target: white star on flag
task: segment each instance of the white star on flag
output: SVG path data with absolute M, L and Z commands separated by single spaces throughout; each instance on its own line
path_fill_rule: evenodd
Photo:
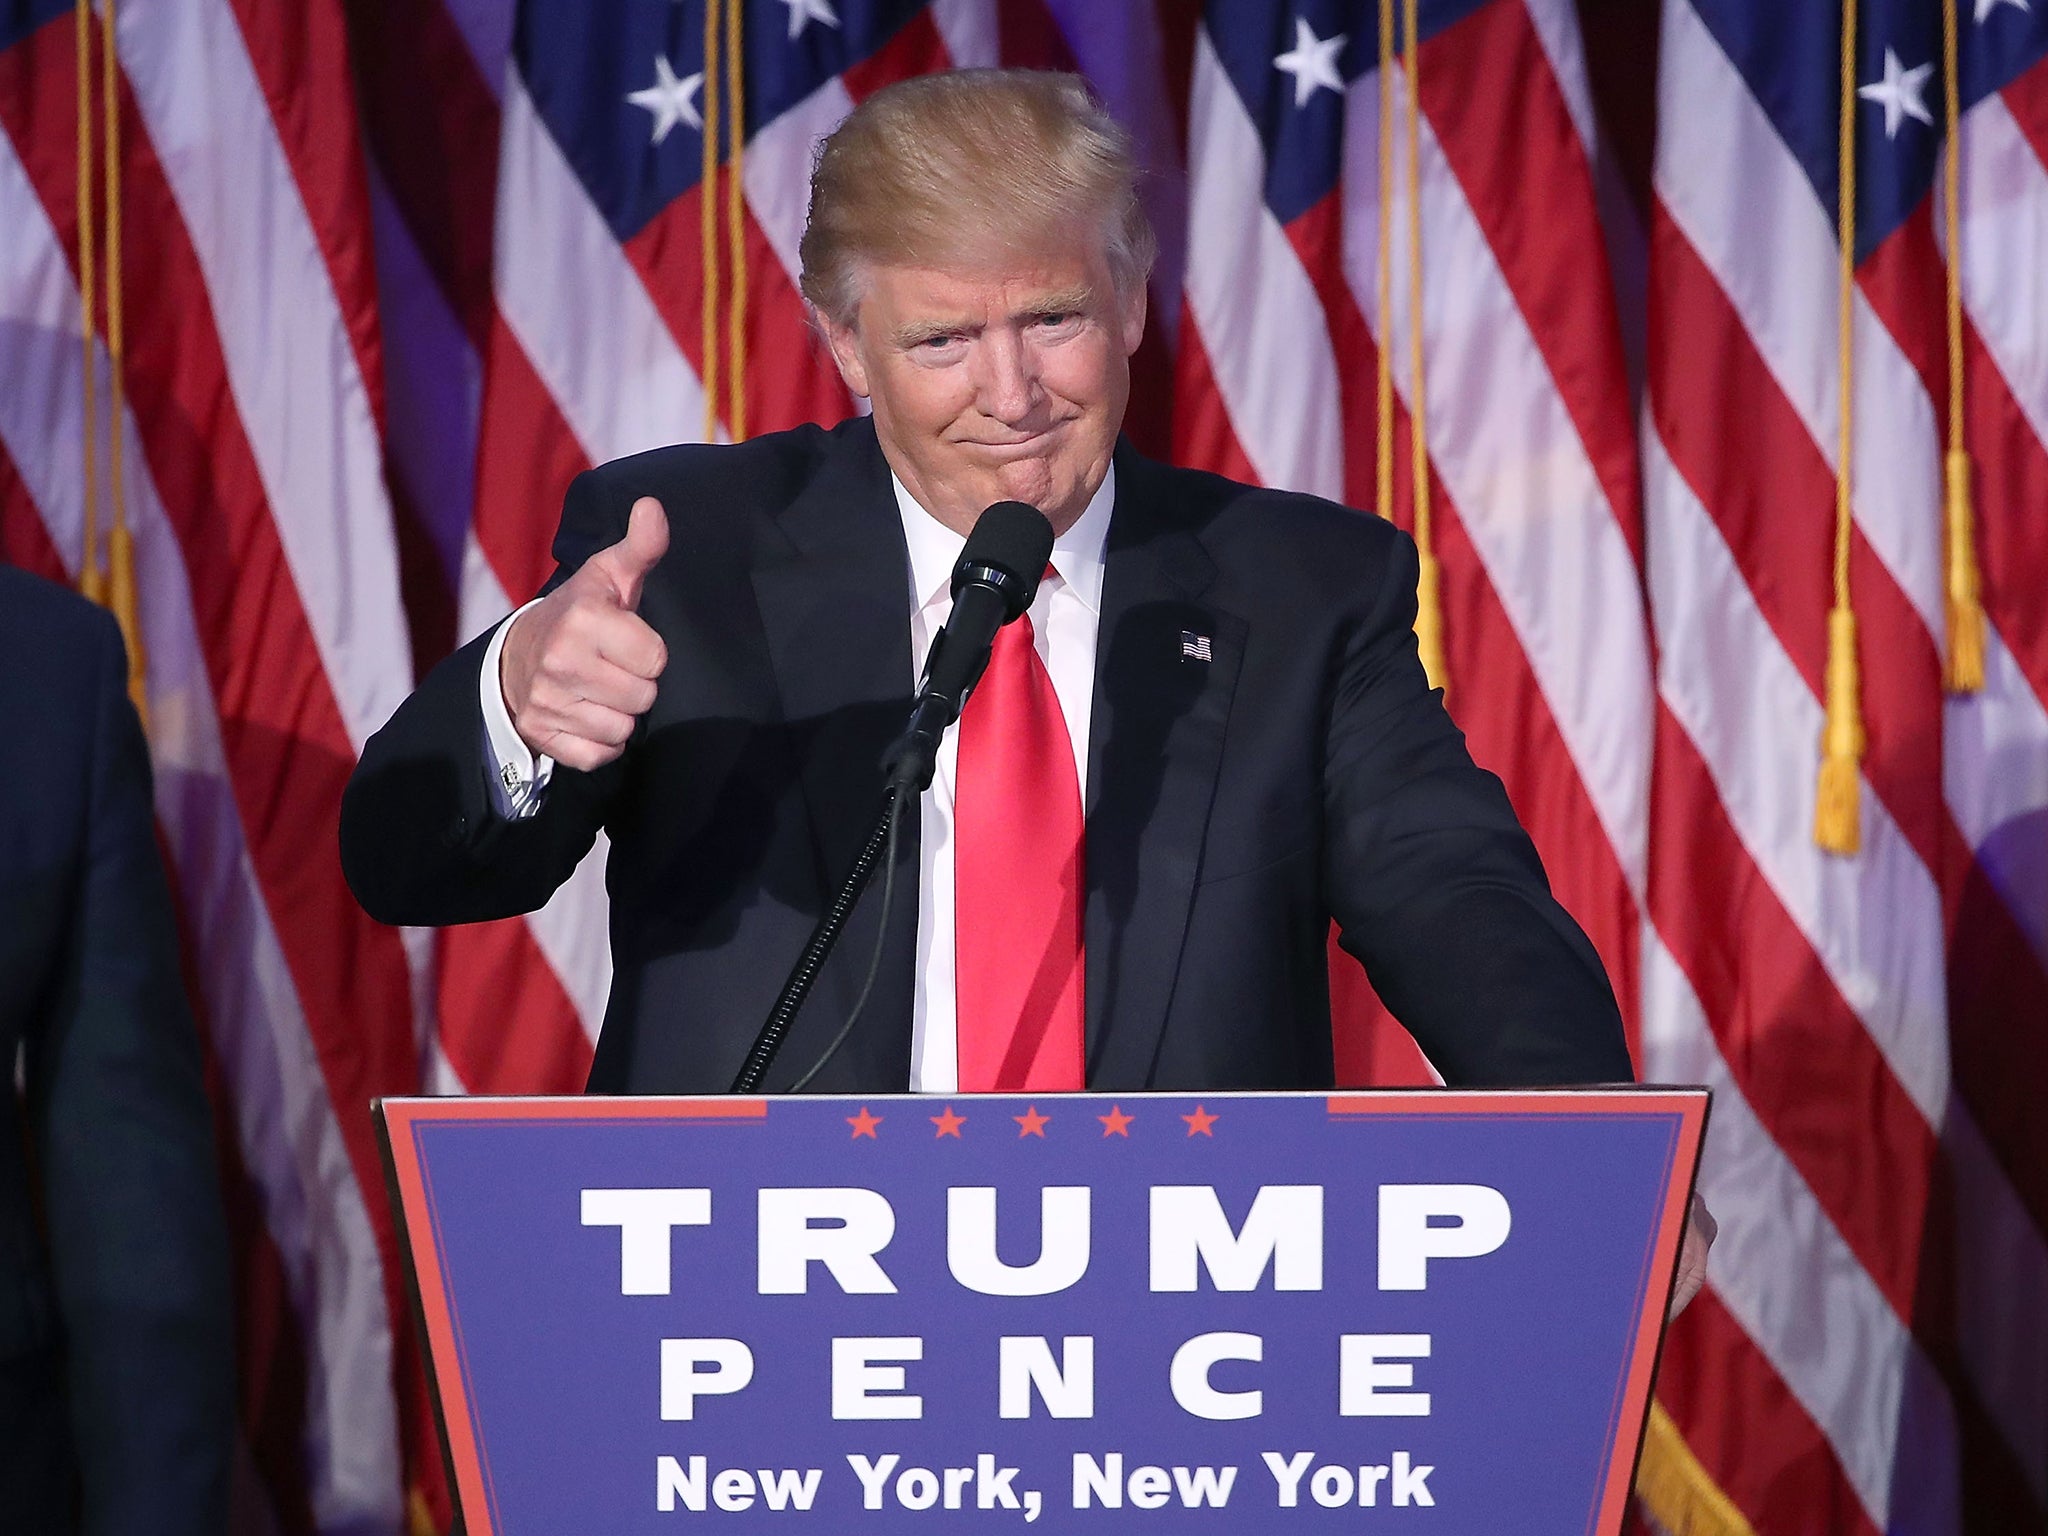
M 692 129 L 702 130 L 702 121 L 694 99 L 702 84 L 702 72 L 678 79 L 665 56 L 657 55 L 655 60 L 656 80 L 652 86 L 628 94 L 624 99 L 630 104 L 649 111 L 652 116 L 652 144 L 659 147 L 678 121 L 687 122 Z
M 1933 62 L 1905 70 L 1894 52 L 1888 47 L 1885 52 L 1883 81 L 1860 87 L 1857 93 L 1860 98 L 1881 104 L 1885 114 L 1885 132 L 1888 140 L 1894 139 L 1907 116 L 1932 127 L 1934 121 L 1924 101 L 1924 90 L 1934 68 Z
M 1974 19 L 1977 24 L 1983 24 L 1994 10 L 2001 4 L 2009 4 L 2024 12 L 2030 12 L 2030 0 L 1976 0 Z
M 782 0 L 789 10 L 788 38 L 792 40 L 798 38 L 812 19 L 836 29 L 840 24 L 829 0 Z
M 1341 96 L 1345 87 L 1336 62 L 1349 37 L 1345 34 L 1337 34 L 1327 39 L 1318 39 L 1307 21 L 1297 17 L 1295 48 L 1274 58 L 1274 67 L 1294 77 L 1294 103 L 1297 108 L 1304 107 L 1318 89 L 1327 87 Z

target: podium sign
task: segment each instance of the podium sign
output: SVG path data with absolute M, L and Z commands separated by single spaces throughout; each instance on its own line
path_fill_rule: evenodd
M 1251 1094 L 923 1098 L 387 1100 L 380 1105 L 461 1506 L 471 1536 L 551 1536 L 579 1532 L 1095 1529 L 1611 1533 L 1623 1516 L 1706 1111 L 1704 1091 L 1642 1089 L 1524 1093 Z

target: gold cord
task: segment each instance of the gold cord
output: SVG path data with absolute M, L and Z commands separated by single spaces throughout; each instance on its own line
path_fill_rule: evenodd
M 1439 569 L 1433 546 L 1424 366 L 1421 192 L 1419 177 L 1418 0 L 1404 0 L 1407 156 L 1409 275 L 1409 340 L 1411 383 L 1410 428 L 1414 536 L 1419 555 L 1416 632 L 1420 657 L 1431 687 L 1447 688 L 1443 643 Z
M 744 198 L 743 175 L 745 128 L 743 0 L 728 0 L 726 42 L 727 97 L 729 117 L 728 140 L 731 160 L 727 210 L 731 290 L 728 317 L 728 373 L 730 402 L 727 415 L 731 440 L 737 442 L 747 436 L 745 399 L 747 279 L 744 232 Z
M 126 514 L 124 477 L 125 455 L 125 337 L 116 1 L 106 0 L 103 44 L 104 171 L 107 339 L 110 366 L 108 483 L 111 517 L 109 536 L 109 599 L 124 636 L 129 666 L 128 687 L 132 701 L 147 728 L 146 658 L 141 631 L 133 538 Z
M 83 546 L 78 582 L 80 591 L 96 604 L 106 603 L 106 579 L 99 552 L 97 466 L 98 440 L 95 339 L 97 328 L 96 274 L 98 262 L 94 186 L 92 93 L 92 0 L 75 0 L 77 119 L 77 205 L 80 279 L 83 406 L 81 441 L 83 460 Z
M 703 442 L 717 442 L 719 419 L 718 323 L 720 302 L 717 177 L 718 163 L 717 135 L 719 126 L 721 13 L 726 0 L 706 0 L 700 178 L 700 257 L 703 291 L 700 321 L 703 359 L 701 381 L 704 394 Z
M 1947 640 L 1945 684 L 1952 693 L 1978 692 L 1985 686 L 1985 617 L 1981 601 L 1981 577 L 1975 544 L 1972 496 L 1972 466 L 1965 439 L 1963 330 L 1962 325 L 1960 203 L 1960 120 L 1956 5 L 1942 4 L 1946 132 L 1943 210 L 1946 241 L 1946 308 L 1949 379 L 1947 450 L 1944 457 L 1945 515 L 1945 603 Z
M 1394 79 L 1394 10 L 1390 2 L 1378 6 L 1379 55 L 1378 178 L 1377 263 L 1375 293 L 1378 346 L 1376 362 L 1376 512 L 1391 519 L 1394 509 L 1393 477 L 1394 431 L 1391 318 L 1393 187 Z
M 141 631 L 134 545 L 125 505 L 124 367 L 125 363 L 116 0 L 107 0 L 104 18 L 95 30 L 93 0 L 75 0 L 77 115 L 77 193 L 83 377 L 82 459 L 83 536 L 78 588 L 87 598 L 112 612 L 122 632 L 128 660 L 127 691 L 147 727 L 146 677 L 147 659 Z M 102 288 L 104 296 L 109 393 L 105 438 L 107 503 L 106 558 L 102 565 L 100 545 L 99 468 L 102 435 L 97 388 L 98 359 L 95 348 Z M 95 166 L 92 57 L 96 29 L 98 33 L 101 155 Z M 97 222 L 104 206 L 104 238 Z
M 1856 0 L 1843 0 L 1838 118 L 1838 374 L 1839 412 L 1833 573 L 1834 605 L 1828 617 L 1828 647 L 1825 678 L 1826 713 L 1817 793 L 1814 837 L 1825 851 L 1848 855 L 1860 850 L 1860 764 L 1867 743 L 1861 712 L 1856 626 L 1850 587 L 1850 556 L 1853 531 L 1851 477 L 1853 442 L 1853 318 L 1855 283 L 1855 134 Z
M 1661 1529 L 1675 1536 L 1757 1536 L 1752 1525 L 1697 1458 L 1662 1403 L 1653 1399 L 1646 1426 L 1634 1487 L 1635 1494 Z

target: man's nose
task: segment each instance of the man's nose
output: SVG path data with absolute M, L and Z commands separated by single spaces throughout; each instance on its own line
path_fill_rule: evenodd
M 1036 410 L 1041 398 L 1038 370 L 1032 351 L 1020 338 L 1007 332 L 993 331 L 985 336 L 980 350 L 979 405 L 984 415 L 1007 424 L 1020 424 Z

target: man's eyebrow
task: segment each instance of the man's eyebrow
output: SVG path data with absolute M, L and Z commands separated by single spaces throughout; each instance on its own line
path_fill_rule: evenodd
M 1070 287 L 1038 295 L 1019 312 L 1024 315 L 1040 315 L 1062 313 L 1086 310 L 1094 298 L 1093 290 L 1083 283 Z
M 892 330 L 889 337 L 897 347 L 913 347 L 931 339 L 958 334 L 974 328 L 965 320 L 934 319 L 908 322 Z

